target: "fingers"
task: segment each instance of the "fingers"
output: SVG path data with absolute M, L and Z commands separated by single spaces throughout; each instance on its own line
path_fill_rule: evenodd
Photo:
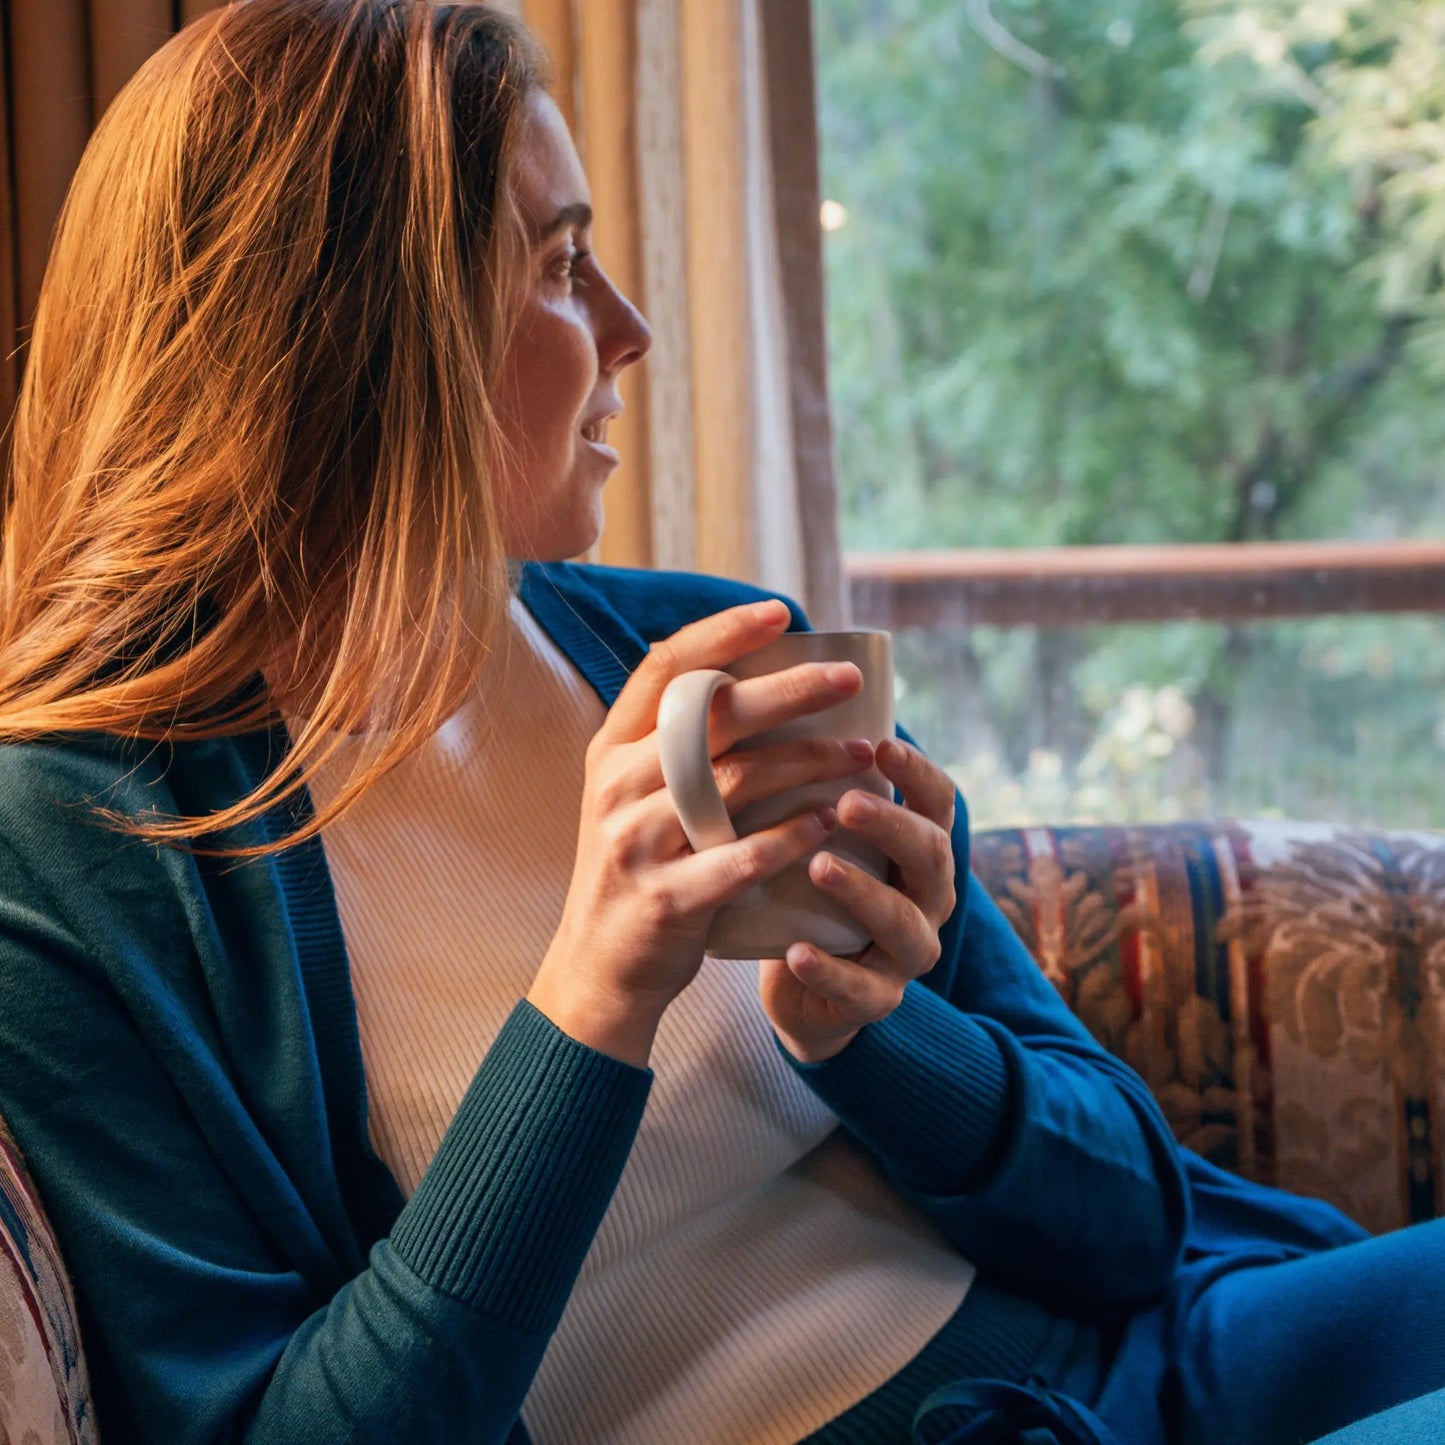
M 872 752 L 860 765 L 850 763 L 847 748 L 854 740 L 823 738 L 793 738 L 766 745 L 732 750 L 733 741 L 834 705 L 857 692 L 862 682 L 860 670 L 848 663 L 842 676 L 829 680 L 823 664 L 805 664 L 721 687 L 713 699 L 710 729 L 715 773 L 727 812 L 734 813 L 747 804 L 796 784 L 842 777 L 872 765 Z M 641 800 L 660 800 L 657 821 L 676 817 L 664 785 L 660 755 L 654 735 L 636 741 L 609 747 L 598 762 L 600 795 L 608 808 L 620 808 Z M 680 822 L 675 831 L 682 838 Z
M 848 912 L 875 941 L 875 947 L 867 951 L 871 964 L 863 972 L 885 976 L 890 974 L 904 982 L 927 972 L 939 961 L 940 945 L 937 927 L 911 898 L 855 865 L 826 852 L 819 852 L 809 863 L 809 879 Z M 807 946 L 808 952 L 819 953 L 817 949 Z
M 931 927 L 937 930 L 951 915 L 956 905 L 956 869 L 951 838 L 954 815 L 954 790 L 950 778 L 925 755 L 892 739 L 880 747 L 876 756 L 881 772 L 899 787 L 905 803 L 897 804 L 857 788 L 842 795 L 837 805 L 842 826 L 878 849 L 896 865 L 900 890 L 924 916 Z M 907 755 L 900 758 L 894 747 L 904 748 Z
M 661 696 L 668 683 L 677 675 L 700 668 L 719 669 L 775 639 L 784 631 L 791 617 L 786 604 L 775 598 L 765 602 L 739 605 L 701 619 L 682 628 L 668 638 L 655 642 L 615 699 L 599 732 L 608 742 L 617 743 L 641 739 L 654 729 Z
M 615 745 L 644 738 L 655 727 L 662 694 L 674 677 L 696 669 L 723 670 L 734 661 L 776 639 L 789 617 L 785 604 L 777 601 L 730 609 L 684 627 L 667 639 L 654 643 L 613 704 L 597 736 L 601 742 Z M 744 737 L 838 704 L 862 690 L 862 672 L 854 663 L 804 663 L 722 687 L 714 697 L 708 725 L 713 757 L 722 754 Z
M 948 774 L 919 750 L 895 737 L 881 743 L 878 750 L 878 762 L 885 775 L 900 791 L 904 805 L 951 833 L 954 821 L 956 794 L 955 784 Z
M 789 948 L 785 962 L 787 967 L 809 992 L 829 1007 L 829 1025 L 855 1029 L 887 1017 L 901 1004 L 908 980 L 851 960 L 839 958 L 806 944 L 796 944 Z
M 776 728 L 803 716 L 826 710 L 856 695 L 864 685 L 861 670 L 851 662 L 816 663 L 799 664 L 721 687 L 712 699 L 709 728 L 713 757 L 719 757 L 750 736 Z
M 837 957 L 809 943 L 796 943 L 787 950 L 785 966 L 812 996 L 827 1007 L 829 1028 L 835 1033 L 839 1025 L 854 1030 L 887 1017 L 901 1004 L 907 984 L 933 969 L 942 953 L 938 934 L 916 905 L 897 890 L 850 863 L 822 851 L 811 860 L 808 871 L 811 880 L 850 913 L 876 941 L 855 958 Z
M 728 813 L 736 813 L 754 803 L 788 789 L 853 776 L 872 767 L 875 749 L 867 739 L 844 739 L 829 737 L 806 737 L 754 748 L 735 749 L 714 760 L 713 771 Z
M 867 740 L 810 737 L 728 752 L 714 761 L 714 774 L 728 814 L 735 815 L 750 804 L 792 788 L 843 779 L 867 770 L 873 765 L 873 748 Z M 607 802 L 616 807 L 632 806 L 632 823 L 658 855 L 665 856 L 680 850 L 687 840 L 675 807 L 664 786 L 656 749 L 645 741 L 622 750 L 604 795 Z
M 827 806 L 806 811 L 767 829 L 760 830 L 736 841 L 685 855 L 661 869 L 658 887 L 666 891 L 665 905 L 680 912 L 716 907 L 735 901 L 751 887 L 770 878 L 819 847 L 837 826 L 837 812 Z

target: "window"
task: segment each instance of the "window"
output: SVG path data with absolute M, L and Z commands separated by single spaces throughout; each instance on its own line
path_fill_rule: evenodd
M 857 623 L 896 630 L 902 717 L 958 778 L 980 824 L 1100 819 L 1144 821 L 1223 812 L 1414 827 L 1445 822 L 1445 442 L 1445 327 L 1439 320 L 1445 189 L 1429 102 L 1445 81 L 1443 0 L 1346 0 L 1319 6 L 1240 0 L 815 0 L 830 358 L 846 558 Z

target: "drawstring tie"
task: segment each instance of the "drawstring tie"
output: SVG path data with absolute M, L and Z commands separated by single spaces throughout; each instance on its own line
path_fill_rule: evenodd
M 1120 1445 L 1117 1436 L 1087 1407 L 1049 1389 L 1039 1377 L 1031 1377 L 1021 1385 L 998 1380 L 980 1380 L 952 1383 L 937 1390 L 922 1403 L 913 1420 L 914 1445 Z

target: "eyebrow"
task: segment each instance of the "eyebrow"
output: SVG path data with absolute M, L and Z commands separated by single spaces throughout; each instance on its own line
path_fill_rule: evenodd
M 538 243 L 543 242 L 565 229 L 573 228 L 588 229 L 593 225 L 594 214 L 592 207 L 584 202 L 574 202 L 562 207 L 545 226 L 537 230 L 535 239 Z

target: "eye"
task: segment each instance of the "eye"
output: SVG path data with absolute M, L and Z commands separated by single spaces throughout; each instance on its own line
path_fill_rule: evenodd
M 575 248 L 558 260 L 552 269 L 552 274 L 570 284 L 579 278 L 579 270 L 583 263 L 592 255 L 592 251 Z

